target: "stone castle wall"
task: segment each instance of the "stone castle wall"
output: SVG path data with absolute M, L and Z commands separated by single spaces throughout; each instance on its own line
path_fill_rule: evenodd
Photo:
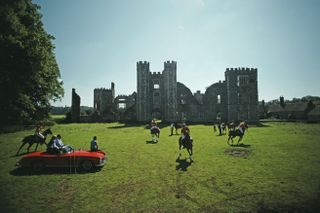
M 149 122 L 152 118 L 160 119 L 165 122 L 181 121 L 192 122 L 227 122 L 243 120 L 250 122 L 258 122 L 258 89 L 257 68 L 227 68 L 225 72 L 225 80 L 214 83 L 206 89 L 205 94 L 198 91 L 194 94 L 183 84 L 177 81 L 177 62 L 173 61 L 168 61 L 164 62 L 164 68 L 162 72 L 151 72 L 149 62 L 144 61 L 140 61 L 136 63 L 137 69 L 137 91 L 130 95 L 119 95 L 115 97 L 114 83 L 111 84 L 111 89 L 100 88 L 94 90 L 94 109 L 98 113 L 99 121 L 124 120 L 128 121 Z M 80 98 L 73 89 L 72 102 L 74 107 L 73 111 L 78 110 L 75 114 L 80 113 Z M 73 117 L 74 122 L 80 119 Z M 79 106 L 79 110 L 75 106 Z

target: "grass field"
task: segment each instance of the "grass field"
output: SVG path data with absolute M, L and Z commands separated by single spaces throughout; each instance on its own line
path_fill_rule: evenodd
M 245 147 L 231 147 L 226 144 L 227 136 L 218 136 L 213 131 L 212 126 L 200 125 L 190 126 L 191 134 L 194 139 L 194 162 L 190 164 L 186 150 L 182 150 L 182 157 L 178 160 L 178 135 L 169 136 L 169 127 L 162 128 L 159 144 L 146 143 L 150 140 L 149 131 L 143 126 L 127 126 L 117 123 L 102 123 L 100 124 L 59 124 L 52 127 L 52 131 L 56 134 L 61 134 L 65 144 L 70 144 L 76 148 L 88 149 L 91 138 L 97 134 L 100 147 L 108 153 L 109 160 L 101 171 L 90 173 L 80 173 L 76 171 L 55 170 L 38 174 L 21 172 L 15 168 L 15 162 L 19 157 L 14 156 L 23 137 L 33 132 L 29 130 L 0 135 L 0 191 L 1 207 L 0 212 L 316 212 L 320 207 L 319 203 L 320 199 L 320 124 L 284 123 L 265 123 L 263 127 L 250 127 L 243 140 Z M 238 157 L 230 155 L 235 149 L 244 152 L 246 156 Z

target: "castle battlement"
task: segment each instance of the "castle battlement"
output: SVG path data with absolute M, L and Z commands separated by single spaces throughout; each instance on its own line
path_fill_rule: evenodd
M 162 74 L 161 72 L 151 72 L 153 73 L 150 72 L 152 78 L 159 78 L 163 75 Z
M 127 95 L 121 94 L 117 96 L 116 99 L 125 99 L 130 97 L 130 95 Z
M 111 89 L 103 88 L 95 88 L 94 91 L 110 91 L 111 93 Z
M 239 74 L 249 73 L 253 73 L 257 72 L 257 68 L 253 68 L 243 67 L 240 68 L 241 67 L 236 68 L 226 68 L 226 71 L 224 71 L 229 73 L 231 72 L 235 73 L 236 72 Z
M 137 65 L 149 65 L 149 62 L 145 61 L 139 61 L 138 60 Z
M 166 61 L 165 60 L 164 64 L 176 64 L 178 62 L 174 61 L 168 61 L 170 60 Z

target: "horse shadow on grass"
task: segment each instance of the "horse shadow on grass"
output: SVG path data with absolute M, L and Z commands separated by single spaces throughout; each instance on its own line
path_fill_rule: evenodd
M 122 125 L 118 126 L 114 126 L 106 127 L 109 129 L 120 129 L 124 128 L 137 127 L 144 125 L 140 123 L 132 123 L 128 122 L 130 123 L 119 123 Z
M 232 147 L 240 147 L 245 148 L 249 148 L 252 146 L 249 144 L 245 144 L 241 143 L 241 144 L 236 145 L 238 144 L 233 144 L 229 145 Z
M 159 141 L 154 141 L 150 140 L 148 141 L 147 139 L 146 144 L 157 144 L 158 142 Z
M 182 159 L 180 159 L 180 154 L 176 160 L 176 162 L 179 164 L 176 166 L 176 170 L 179 171 L 179 170 L 182 171 L 187 171 L 187 168 L 192 165 L 193 161 L 188 162 L 187 159 L 188 158 Z
M 271 126 L 264 123 L 260 122 L 257 124 L 256 123 L 256 127 L 269 127 Z
M 77 175 L 81 174 L 94 173 L 99 171 L 102 169 L 97 169 L 87 172 L 83 171 L 73 168 L 45 168 L 41 171 L 37 172 L 35 172 L 30 169 L 19 167 L 10 171 L 9 173 L 14 176 L 30 176 L 49 175 L 64 174 Z
M 120 129 L 124 128 L 137 127 L 144 126 L 145 129 L 150 129 L 150 125 L 149 124 L 141 123 L 134 123 L 128 122 L 126 123 L 124 122 L 119 124 L 122 124 L 119 126 L 112 126 L 107 128 L 112 129 Z M 164 128 L 170 125 L 171 124 L 165 123 L 160 123 L 157 125 L 160 129 L 163 128 Z

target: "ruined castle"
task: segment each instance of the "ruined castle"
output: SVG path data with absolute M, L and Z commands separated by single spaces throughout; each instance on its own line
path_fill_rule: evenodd
M 128 121 L 149 122 L 151 119 L 156 118 L 166 122 L 179 121 L 208 123 L 206 122 L 234 121 L 245 120 L 252 123 L 258 121 L 258 101 L 257 68 L 227 68 L 225 72 L 225 80 L 214 83 L 206 89 L 205 93 L 197 92 L 193 94 L 188 87 L 177 81 L 177 62 L 173 61 L 166 61 L 162 72 L 151 72 L 150 67 L 150 63 L 145 61 L 140 61 L 136 63 L 137 81 L 137 91 L 129 95 L 121 95 L 115 96 L 115 85 L 111 82 L 111 89 L 100 88 L 94 90 L 94 109 L 96 113 L 94 119 L 101 121 Z M 74 90 L 72 95 L 77 95 Z M 75 120 L 82 120 L 77 118 Z

